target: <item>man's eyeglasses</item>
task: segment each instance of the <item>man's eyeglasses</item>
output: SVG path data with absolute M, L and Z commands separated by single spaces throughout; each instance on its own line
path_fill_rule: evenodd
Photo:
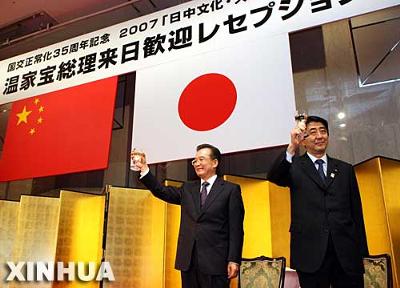
M 196 158 L 192 160 L 191 164 L 194 166 L 198 164 L 201 164 L 205 162 L 209 159 L 212 159 L 209 157 L 198 157 L 200 158 Z

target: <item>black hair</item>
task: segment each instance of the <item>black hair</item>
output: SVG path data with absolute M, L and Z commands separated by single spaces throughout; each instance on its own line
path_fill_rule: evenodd
M 209 148 L 211 151 L 211 155 L 210 155 L 212 159 L 217 159 L 219 164 L 221 161 L 221 153 L 219 149 L 214 146 L 210 144 L 201 144 L 196 147 L 196 151 L 198 151 L 202 149 Z
M 306 127 L 309 123 L 314 122 L 315 122 L 323 124 L 323 126 L 326 128 L 328 136 L 329 134 L 329 132 L 328 121 L 321 117 L 317 116 L 307 116 L 306 123 Z

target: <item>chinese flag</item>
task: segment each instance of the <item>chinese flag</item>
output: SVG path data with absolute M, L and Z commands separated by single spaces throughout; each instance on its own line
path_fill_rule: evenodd
M 109 149 L 111 136 L 115 97 L 118 77 L 113 77 L 45 94 L 14 102 L 10 113 L 2 155 L 0 161 L 0 181 L 7 181 L 100 169 L 106 168 L 108 164 Z

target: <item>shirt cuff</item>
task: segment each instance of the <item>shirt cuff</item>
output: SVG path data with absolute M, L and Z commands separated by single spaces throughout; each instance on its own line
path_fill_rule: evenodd
M 150 170 L 149 169 L 148 167 L 146 170 L 142 171 L 140 171 L 140 178 L 138 179 L 141 179 L 148 174 Z
M 294 155 L 293 153 L 293 155 L 291 154 L 287 151 L 286 152 L 286 160 L 290 163 L 292 163 L 292 159 Z

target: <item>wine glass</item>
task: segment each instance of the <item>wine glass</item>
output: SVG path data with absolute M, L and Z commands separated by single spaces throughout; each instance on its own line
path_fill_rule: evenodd
M 301 139 L 305 139 L 303 138 L 307 137 L 306 131 L 306 127 L 307 113 L 304 111 L 296 111 L 295 119 L 296 123 L 296 128 L 301 132 L 299 135 L 300 140 Z
M 143 150 L 138 148 L 134 148 L 131 153 L 131 164 L 130 166 L 132 171 L 138 171 L 142 170 L 137 166 L 137 163 L 144 163 L 145 155 L 144 151 Z

